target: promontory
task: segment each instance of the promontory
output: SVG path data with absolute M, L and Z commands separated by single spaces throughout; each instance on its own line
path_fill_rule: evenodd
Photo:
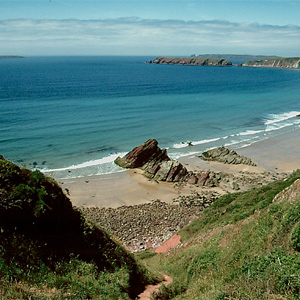
M 157 64 L 161 64 L 180 65 L 184 65 L 203 66 L 232 66 L 232 62 L 228 60 L 224 59 L 214 58 L 191 57 L 168 57 L 160 56 L 153 60 L 148 61 L 145 63 Z
M 271 57 L 273 58 L 269 58 L 258 60 L 248 61 L 243 64 L 242 66 L 249 67 L 257 67 L 276 68 L 299 69 L 300 67 L 300 57 Z

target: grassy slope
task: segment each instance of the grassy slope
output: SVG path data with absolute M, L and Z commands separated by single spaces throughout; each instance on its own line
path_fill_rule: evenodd
M 204 211 L 203 215 L 181 231 L 183 246 L 169 254 L 143 257 L 147 264 L 153 269 L 161 271 L 173 277 L 174 281 L 170 287 L 163 289 L 159 299 L 167 299 L 171 298 L 184 299 L 300 299 L 300 255 L 296 250 L 300 250 L 300 201 L 293 203 L 286 201 L 279 203 L 272 203 L 274 196 L 297 179 L 300 173 L 296 172 L 288 180 L 272 183 L 267 186 L 242 193 L 225 195 Z
M 133 256 L 117 243 L 111 239 L 109 235 L 92 224 L 87 223 L 81 216 L 79 212 L 73 210 L 71 203 L 56 183 L 38 171 L 32 172 L 18 167 L 0 156 L 0 299 L 114 299 L 133 298 L 142 291 L 147 283 L 154 282 L 153 278 L 145 268 L 136 262 Z

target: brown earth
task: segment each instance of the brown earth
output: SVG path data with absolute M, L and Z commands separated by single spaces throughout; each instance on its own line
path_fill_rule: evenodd
M 176 233 L 176 234 L 171 237 L 171 238 L 166 241 L 161 245 L 155 249 L 155 252 L 159 254 L 160 253 L 164 253 L 168 251 L 170 249 L 175 247 L 181 243 L 180 240 L 180 235 Z

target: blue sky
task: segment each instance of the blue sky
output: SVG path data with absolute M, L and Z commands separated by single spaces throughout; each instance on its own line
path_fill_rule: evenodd
M 255 54 L 292 56 L 300 56 L 300 1 L 290 1 L 218 0 L 200 0 L 196 1 L 182 0 L 175 1 L 167 0 L 137 0 L 133 1 L 121 0 L 38 0 L 6 1 L 0 0 L 0 55 L 14 54 L 19 55 L 145 55 L 153 56 L 162 55 L 184 56 L 194 54 L 217 53 Z

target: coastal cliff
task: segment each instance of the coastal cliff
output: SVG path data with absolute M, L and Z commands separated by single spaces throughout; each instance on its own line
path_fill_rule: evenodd
M 272 57 L 274 58 L 269 58 L 260 60 L 248 61 L 241 66 L 250 67 L 258 67 L 277 68 L 300 69 L 300 57 Z
M 214 58 L 210 58 L 190 57 L 166 57 L 160 56 L 153 60 L 147 61 L 146 63 L 160 64 L 181 65 L 205 66 L 232 66 L 232 62 L 224 59 Z

